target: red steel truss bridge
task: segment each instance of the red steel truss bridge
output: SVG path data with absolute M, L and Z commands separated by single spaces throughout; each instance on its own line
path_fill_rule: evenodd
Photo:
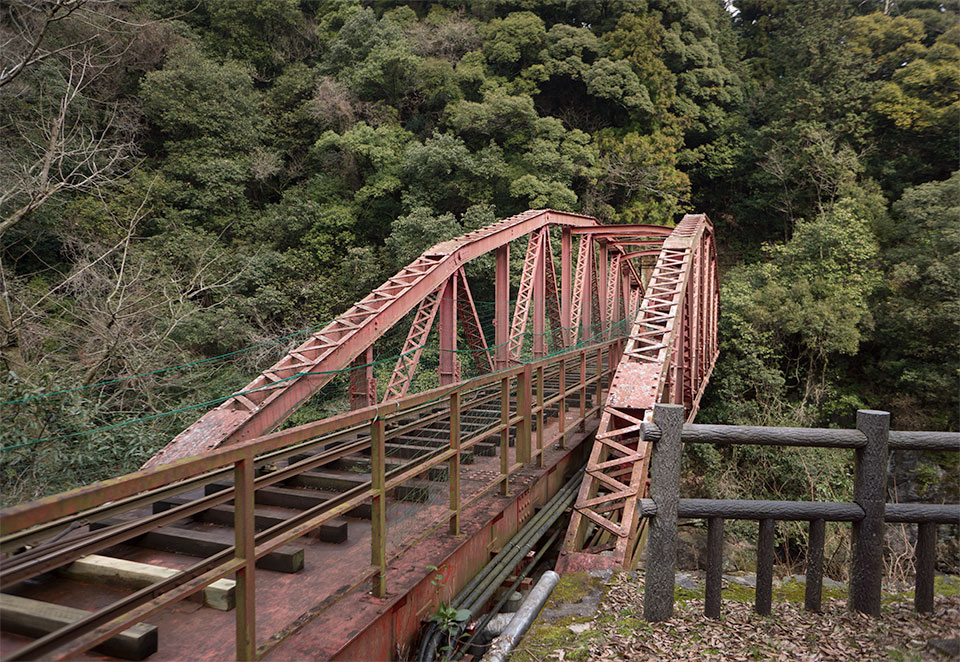
M 649 451 L 639 432 L 656 403 L 683 404 L 692 421 L 717 355 L 718 282 L 713 227 L 705 215 L 686 215 L 676 227 L 602 224 L 590 217 L 550 210 L 530 210 L 431 248 L 177 436 L 139 471 L 0 512 L 2 659 L 257 659 L 381 659 L 398 657 L 441 600 L 448 603 L 587 460 L 558 567 L 570 569 L 634 566 L 643 541 L 637 505 L 646 492 Z M 304 404 L 345 377 L 351 410 L 295 426 L 283 425 Z M 375 345 L 402 322 L 410 326 L 386 384 L 375 379 Z M 492 321 L 481 315 L 467 275 L 494 271 Z M 437 386 L 416 392 L 429 353 L 435 357 Z M 467 264 L 486 255 L 491 268 L 469 271 Z M 511 269 L 511 250 L 522 252 Z

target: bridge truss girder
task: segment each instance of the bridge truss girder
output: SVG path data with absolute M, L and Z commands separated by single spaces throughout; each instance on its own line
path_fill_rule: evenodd
M 717 355 L 716 335 L 719 300 L 716 256 L 712 226 L 705 215 L 687 215 L 664 241 L 619 364 L 613 378 L 558 566 L 560 570 L 619 567 L 634 568 L 644 532 L 637 511 L 637 500 L 645 495 L 650 454 L 648 445 L 641 437 L 641 423 L 652 421 L 654 403 L 684 404 L 688 422 L 694 419 Z
M 531 210 L 432 247 L 221 404 L 185 430 L 145 464 L 145 468 L 204 453 L 221 446 L 257 437 L 274 429 L 337 374 L 353 365 L 360 374 L 351 379 L 350 400 L 357 407 L 376 400 L 376 385 L 372 373 L 372 347 L 375 341 L 412 311 L 417 310 L 408 341 L 422 346 L 435 319 L 439 318 L 441 351 L 441 383 L 459 380 L 455 330 L 458 316 L 479 371 L 509 367 L 509 243 L 524 237 L 536 238 L 530 286 L 535 326 L 540 329 L 538 351 L 542 352 L 544 309 L 551 321 L 552 335 L 568 346 L 577 342 L 570 329 L 572 319 L 587 320 L 607 314 L 588 304 L 586 318 L 580 303 L 600 295 L 594 261 L 593 243 L 599 244 L 601 254 L 611 250 L 622 257 L 624 250 L 613 241 L 624 233 L 662 241 L 671 229 L 657 226 L 624 226 L 615 234 L 592 217 L 551 210 Z M 486 253 L 497 253 L 496 340 L 493 365 L 462 268 L 464 264 Z M 586 246 L 591 259 L 577 264 L 578 272 L 584 272 L 580 300 L 575 304 L 570 279 L 571 235 L 582 233 L 581 246 Z M 418 366 L 420 355 L 413 351 L 412 360 L 399 363 L 388 387 L 388 394 L 402 393 Z M 639 271 L 628 258 L 619 261 L 621 276 L 629 283 L 631 298 L 638 298 L 643 287 Z M 558 288 L 548 229 L 555 226 L 561 229 L 561 276 Z M 449 292 L 448 305 L 444 307 L 444 292 Z M 552 296 L 560 299 L 554 304 L 547 300 Z M 599 268 L 607 270 L 606 261 Z

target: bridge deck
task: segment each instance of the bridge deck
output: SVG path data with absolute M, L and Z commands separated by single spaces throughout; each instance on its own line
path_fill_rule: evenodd
M 468 390 L 461 408 L 461 435 L 482 439 L 461 455 L 460 498 L 464 504 L 459 537 L 447 534 L 450 486 L 445 462 L 394 489 L 387 503 L 387 595 L 384 600 L 370 596 L 372 523 L 362 507 L 328 523 L 333 530 L 345 522 L 349 534 L 341 542 L 325 542 L 312 535 L 295 540 L 292 547 L 303 549 L 304 568 L 296 573 L 259 569 L 256 574 L 257 641 L 269 660 L 339 657 L 354 659 L 387 655 L 397 646 L 410 643 L 421 620 L 432 612 L 440 599 L 449 600 L 514 532 L 535 507 L 547 500 L 573 470 L 598 419 L 598 393 L 592 383 L 584 401 L 589 419 L 581 432 L 580 393 L 568 394 L 563 429 L 567 431 L 566 448 L 559 448 L 558 402 L 545 408 L 542 461 L 518 463 L 513 426 L 507 451 L 507 465 L 512 467 L 509 496 L 501 496 L 496 488 L 502 474 L 499 434 L 489 443 L 482 438 L 485 430 L 495 428 L 501 419 L 499 388 Z M 354 433 L 310 452 L 365 443 L 365 448 L 328 461 L 319 467 L 258 491 L 256 516 L 287 517 L 348 487 L 369 482 L 369 434 Z M 225 659 L 234 655 L 236 614 L 204 607 L 198 602 L 184 600 L 143 620 L 159 628 L 160 645 L 150 660 Z M 415 420 L 400 417 L 389 423 L 395 433 L 387 447 L 388 470 L 411 466 L 449 445 L 449 411 L 440 405 L 420 409 Z M 4 590 L 33 599 L 93 611 L 111 604 L 131 591 L 70 580 L 48 572 Z M 155 545 L 139 538 L 98 553 L 175 569 L 184 569 L 196 562 L 196 557 L 149 548 Z M 234 539 L 233 527 L 185 518 L 168 526 L 199 538 L 209 536 L 230 546 Z M 544 399 L 559 398 L 559 363 L 544 370 Z M 0 637 L 0 656 L 7 657 L 30 640 L 5 632 Z M 173 504 L 199 499 L 222 486 L 222 480 L 174 497 Z M 124 512 L 119 519 L 134 522 L 164 508 L 157 503 Z M 568 393 L 580 383 L 580 360 L 568 362 L 565 380 Z M 610 375 L 608 352 L 592 350 L 588 374 L 597 375 L 598 362 Z M 450 568 L 447 584 L 437 593 L 429 566 Z M 268 468 L 278 471 L 302 457 L 293 455 Z M 79 529 L 64 539 L 82 540 L 87 532 Z M 510 392 L 510 412 L 517 411 L 516 392 Z M 231 509 L 229 503 L 217 507 L 222 515 Z M 90 652 L 78 659 L 101 659 Z

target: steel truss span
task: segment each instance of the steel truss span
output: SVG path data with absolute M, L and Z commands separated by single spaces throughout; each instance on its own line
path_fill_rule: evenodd
M 633 567 L 642 536 L 635 501 L 645 495 L 649 453 L 640 435 L 641 423 L 650 420 L 655 402 L 683 404 L 692 422 L 717 355 L 718 283 L 713 227 L 706 215 L 686 215 L 675 228 L 644 225 L 603 225 L 591 217 L 550 210 L 531 210 L 432 247 L 230 398 L 186 429 L 144 466 L 153 467 L 270 433 L 339 372 L 350 368 L 350 404 L 355 409 L 375 404 L 378 391 L 372 368 L 374 342 L 412 312 L 408 335 L 384 394 L 384 403 L 407 395 L 428 338 L 435 327 L 439 341 L 438 383 L 442 386 L 462 381 L 457 342 L 459 330 L 478 375 L 519 365 L 528 328 L 532 331 L 531 358 L 536 361 L 552 351 L 608 339 L 621 322 L 632 323 L 630 337 L 616 371 L 567 538 L 563 563 Z M 494 344 L 489 346 L 464 269 L 465 263 L 489 253 L 495 256 Z M 527 239 L 514 306 L 510 310 L 510 243 Z M 555 266 L 555 235 L 559 235 L 559 276 Z M 655 260 L 645 289 L 642 274 Z
M 548 321 L 554 351 L 596 335 L 590 329 L 607 328 L 630 316 L 643 291 L 640 271 L 631 258 L 654 254 L 672 230 L 659 226 L 604 226 L 592 217 L 551 210 L 530 210 L 446 242 L 435 245 L 222 403 L 190 426 L 144 465 L 144 469 L 208 452 L 223 446 L 254 438 L 272 431 L 339 372 L 351 368 L 350 401 L 354 409 L 374 404 L 377 396 L 371 363 L 374 343 L 411 312 L 416 311 L 404 348 L 386 390 L 385 401 L 404 396 L 420 361 L 420 350 L 436 323 L 440 342 L 439 384 L 445 385 L 461 381 L 456 343 L 459 327 L 479 374 L 519 364 L 519 351 L 529 320 L 533 328 L 533 358 L 547 354 L 545 325 Z M 493 348 L 488 347 L 462 265 L 487 253 L 496 255 L 496 340 Z M 509 252 L 510 242 L 529 237 L 515 309 L 510 313 Z M 551 230 L 560 235 L 560 276 L 556 275 Z M 575 283 L 573 281 L 572 234 L 580 237 Z M 628 246 L 644 245 L 648 250 L 628 254 Z
M 683 404 L 688 423 L 694 419 L 718 353 L 717 330 L 719 303 L 716 251 L 712 224 L 705 215 L 687 215 L 664 241 L 612 382 L 558 565 L 558 570 L 634 567 L 644 538 L 637 505 L 640 498 L 646 496 L 650 449 L 642 434 L 643 423 L 651 423 L 655 403 Z
M 461 576 L 487 557 L 494 523 L 518 527 L 581 460 L 581 447 L 597 431 L 559 568 L 632 566 L 643 538 L 637 524 L 649 459 L 643 430 L 656 403 L 682 403 L 692 421 L 716 357 L 717 283 L 713 229 L 705 216 L 686 216 L 677 227 L 600 225 L 594 218 L 534 209 L 432 248 L 192 426 L 150 461 L 150 468 L 0 511 L 0 588 L 26 587 L 17 613 L 60 613 L 70 603 L 70 616 L 28 631 L 31 643 L 0 636 L 4 659 L 70 659 L 101 644 L 115 646 L 147 618 L 129 658 L 185 659 L 205 649 L 207 659 L 260 659 L 325 658 L 384 659 L 412 640 L 435 591 L 418 591 L 446 559 Z M 311 395 L 346 369 L 351 411 L 270 433 Z M 494 257 L 495 328 L 484 328 L 463 265 L 488 253 Z M 375 341 L 404 318 L 410 327 L 380 402 L 371 367 Z M 434 327 L 439 341 L 438 388 L 411 393 L 422 350 Z M 457 339 L 466 345 L 476 376 L 462 381 Z M 510 243 L 523 255 L 515 288 L 510 283 Z M 204 611 L 170 609 L 183 598 L 202 596 Z M 175 632 L 158 651 L 157 631 Z M 115 593 L 120 576 L 132 592 Z M 123 560 L 109 555 L 124 544 Z M 652 439 L 660 430 L 645 426 Z

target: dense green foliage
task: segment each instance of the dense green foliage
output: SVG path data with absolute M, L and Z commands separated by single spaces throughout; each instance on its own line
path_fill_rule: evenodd
M 960 51 L 956 1 L 903 0 L 896 2 L 741 0 L 729 12 L 719 0 L 454 0 L 403 3 L 374 0 L 159 0 L 82 5 L 12 1 L 0 16 L 7 47 L 0 56 L 0 221 L 3 297 L 0 307 L 0 399 L 5 402 L 83 386 L 65 395 L 0 405 L 0 430 L 4 451 L 4 493 L 12 499 L 134 467 L 215 399 L 229 393 L 297 338 L 271 339 L 325 322 L 432 244 L 528 208 L 550 207 L 592 214 L 607 222 L 672 224 L 683 211 L 706 211 L 716 223 L 722 258 L 722 353 L 700 416 L 703 421 L 802 425 L 847 423 L 858 405 L 890 409 L 898 426 L 956 429 L 960 263 L 956 150 Z M 79 432 L 186 407 L 184 412 L 90 436 Z M 250 351 L 183 369 L 153 373 L 253 345 Z

